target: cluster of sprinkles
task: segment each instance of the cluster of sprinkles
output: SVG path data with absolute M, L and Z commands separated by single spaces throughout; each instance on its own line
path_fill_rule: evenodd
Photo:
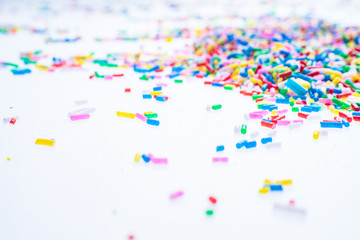
M 97 67 L 114 69 L 114 74 L 103 75 L 96 71 L 88 78 L 109 80 L 124 77 L 125 73 L 119 73 L 118 68 L 131 70 L 139 74 L 138 80 L 143 81 L 168 80 L 174 83 L 183 83 L 183 79 L 191 77 L 203 82 L 205 87 L 221 88 L 225 91 L 237 91 L 239 95 L 251 98 L 258 108 L 245 114 L 243 124 L 234 126 L 234 133 L 245 138 L 233 144 L 232 148 L 242 151 L 262 145 L 268 148 L 278 148 L 283 145 L 275 139 L 277 128 L 287 127 L 291 129 L 301 127 L 305 121 L 319 121 L 317 129 L 312 132 L 312 138 L 316 141 L 329 133 L 324 129 L 334 128 L 338 129 L 350 127 L 353 121 L 360 121 L 360 28 L 354 27 L 344 28 L 338 25 L 312 20 L 301 20 L 292 18 L 282 22 L 278 19 L 265 17 L 260 19 L 258 25 L 241 28 L 221 27 L 194 30 L 186 29 L 177 29 L 162 35 L 134 37 L 124 36 L 113 38 L 96 38 L 95 41 L 139 41 L 146 39 L 154 41 L 163 40 L 170 42 L 174 39 L 195 39 L 193 45 L 189 45 L 172 55 L 167 54 L 137 53 L 112 53 L 103 58 L 98 58 L 94 52 L 83 56 L 73 56 L 68 59 L 49 56 L 41 51 L 20 53 L 21 64 L 1 62 L 0 68 L 9 68 L 13 75 L 23 75 L 33 73 L 35 69 L 47 72 L 54 72 L 59 69 L 81 69 L 88 63 Z M 158 83 L 150 89 L 144 89 L 139 98 L 144 101 L 169 102 L 170 96 L 166 95 L 167 82 Z M 158 114 L 150 111 L 145 113 L 117 111 L 115 115 L 121 119 L 135 119 L 152 126 L 159 127 Z M 265 194 L 284 191 L 284 186 L 293 184 L 291 179 L 276 181 L 265 179 L 263 187 L 258 190 L 259 194 Z M 136 153 L 134 159 L 136 163 L 168 164 L 168 158 L 156 158 L 151 154 Z M 71 122 L 89 119 L 95 108 L 82 108 L 67 114 Z M 294 201 L 288 205 L 274 204 L 274 210 L 293 212 L 302 215 L 306 214 L 306 210 L 294 206 Z M 225 150 L 225 145 L 217 145 L 215 151 L 216 156 L 211 159 L 213 163 L 228 163 L 230 158 L 221 155 Z M 46 38 L 46 43 L 73 43 L 81 40 L 81 36 L 73 38 Z M 53 139 L 38 138 L 34 144 L 53 147 L 57 141 Z M 209 200 L 210 207 L 204 212 L 208 216 L 212 216 L 218 200 L 210 195 Z M 16 34 L 22 27 L 0 27 L 0 34 Z M 207 112 L 221 112 L 223 104 L 206 105 Z M 170 200 L 182 198 L 184 194 L 183 190 L 174 192 L 169 195 Z M 322 120 L 319 114 L 322 110 L 331 113 L 331 117 Z M 4 118 L 4 123 L 15 124 L 18 117 Z M 257 121 L 258 129 L 248 128 L 247 121 Z M 42 34 L 47 30 L 30 29 L 33 33 Z M 271 131 L 266 136 L 259 133 L 264 129 Z M 132 88 L 125 88 L 125 92 L 130 93 Z M 260 22 L 269 22 L 269 24 L 260 24 Z M 128 239 L 134 239 L 131 234 Z

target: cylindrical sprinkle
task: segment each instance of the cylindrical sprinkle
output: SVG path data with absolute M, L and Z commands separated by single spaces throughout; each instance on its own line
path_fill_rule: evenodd
M 117 116 L 121 117 L 134 119 L 136 115 L 136 114 L 124 112 L 117 111 Z
M 243 140 L 241 141 L 237 143 L 236 142 L 236 147 L 237 149 L 241 149 L 242 147 L 246 146 L 247 142 L 247 140 Z
M 155 164 L 167 164 L 168 162 L 167 158 L 151 158 L 151 162 Z
M 216 105 L 213 105 L 212 108 L 214 110 L 218 110 L 222 108 L 222 105 L 220 104 Z
M 183 191 L 180 191 L 170 194 L 169 198 L 172 200 L 178 198 L 182 197 L 184 194 L 184 192 Z
M 237 124 L 234 128 L 234 132 L 235 134 L 239 134 L 241 131 L 241 127 L 238 125 Z
M 251 142 L 246 142 L 245 144 L 245 148 L 250 149 L 248 148 L 253 148 L 257 146 L 257 142 L 255 141 L 249 141 Z
M 279 148 L 283 145 L 282 144 L 281 142 L 272 142 L 268 144 L 266 144 L 267 149 L 268 148 Z
M 213 157 L 213 162 L 228 162 L 228 157 Z
M 262 138 L 261 141 L 262 144 L 266 144 L 272 142 L 272 138 L 270 137 L 265 137 L 267 138 Z
M 71 115 L 70 118 L 73 122 L 74 121 L 88 119 L 90 118 L 90 114 L 83 114 L 79 115 Z
M 56 141 L 54 140 L 46 139 L 38 138 L 35 142 L 35 144 L 40 145 L 49 146 L 53 147 L 55 145 Z
M 246 134 L 247 130 L 247 125 L 243 124 L 241 127 L 241 132 L 242 134 Z
M 315 140 L 319 138 L 320 132 L 316 130 L 316 131 L 313 132 L 313 139 L 315 139 Z
M 136 113 L 135 117 L 136 115 L 136 119 L 137 118 L 143 121 L 147 121 L 147 117 L 146 117 L 143 115 L 139 113 Z
M 259 135 L 259 131 L 255 130 L 256 131 L 253 131 L 250 135 L 251 138 L 255 138 Z
M 220 145 L 216 147 L 216 152 L 219 152 L 224 151 L 225 147 L 222 145 Z
M 291 213 L 295 213 L 301 215 L 306 215 L 306 210 L 304 209 L 298 208 L 294 206 L 290 205 L 284 205 L 276 203 L 274 205 L 274 210 L 279 211 L 283 211 Z
M 160 121 L 153 119 L 147 119 L 146 123 L 150 125 L 157 126 L 159 126 L 160 122 Z
M 142 156 L 138 153 L 136 153 L 135 156 L 134 161 L 138 163 L 140 161 L 141 157 Z

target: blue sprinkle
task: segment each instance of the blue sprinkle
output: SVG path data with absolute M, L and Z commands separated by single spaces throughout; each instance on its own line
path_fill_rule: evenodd
M 285 86 L 292 90 L 293 91 L 297 94 L 302 96 L 307 94 L 307 90 L 295 81 L 291 79 L 289 79 L 285 84 Z
M 159 126 L 160 122 L 160 121 L 153 119 L 148 118 L 146 122 L 147 124 L 155 126 Z
M 343 124 L 340 122 L 320 122 L 321 127 L 324 128 L 342 128 Z
M 158 101 L 165 102 L 166 101 L 166 97 L 160 96 L 156 96 L 155 100 L 156 99 Z
M 219 152 L 224 151 L 225 147 L 222 145 L 220 145 L 216 147 L 216 152 Z
M 146 163 L 150 162 L 150 157 L 149 157 L 144 154 L 143 153 L 142 158 Z
M 267 138 L 262 138 L 261 141 L 262 144 L 266 144 L 272 142 L 272 137 L 265 137 Z
M 311 113 L 312 111 L 312 107 L 310 106 L 304 106 L 302 107 L 301 108 L 302 113 L 303 112 L 307 112 Z
M 283 99 L 280 98 L 276 99 L 276 103 L 283 104 L 289 104 L 289 99 L 287 98 Z
M 152 97 L 152 95 L 150 94 L 143 94 L 143 99 L 151 99 Z
M 153 91 L 161 91 L 162 89 L 162 87 L 160 86 L 159 87 L 155 87 L 154 86 Z
M 247 144 L 247 140 L 243 140 L 241 141 L 236 144 L 236 148 L 239 149 L 243 147 Z
M 249 149 L 247 148 L 252 148 L 256 147 L 257 144 L 256 141 L 252 141 L 250 142 L 246 142 L 245 147 L 245 148 Z
M 345 127 L 349 127 L 350 125 L 350 124 L 346 119 L 342 119 L 342 123 L 344 126 Z
M 273 191 L 283 191 L 283 189 L 282 185 L 270 185 L 270 190 Z
M 221 87 L 224 85 L 221 83 L 212 82 L 211 86 L 212 84 L 212 86 Z

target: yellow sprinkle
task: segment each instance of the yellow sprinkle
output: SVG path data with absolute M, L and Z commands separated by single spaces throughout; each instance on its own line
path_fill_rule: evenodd
M 241 67 L 239 63 L 232 63 L 234 64 L 230 64 L 228 67 L 231 69 L 235 69 L 239 67 Z
M 12 160 L 10 159 L 12 158 L 7 158 L 8 161 Z
M 172 37 L 168 37 L 164 40 L 167 42 L 170 42 L 174 39 Z
M 278 65 L 280 66 L 277 66 L 271 69 L 271 71 L 275 71 L 275 70 L 285 67 L 282 65 Z
M 267 104 L 272 104 L 272 102 L 268 101 L 260 101 L 256 103 L 258 104 L 256 105 Z
M 271 190 L 269 188 L 265 187 L 263 189 L 262 187 L 259 191 L 260 194 L 265 194 L 269 192 Z
M 328 74 L 330 74 L 331 79 L 332 77 L 332 75 L 339 76 L 337 77 L 342 77 L 342 73 L 338 71 L 334 70 L 327 70 L 323 73 Z
M 129 113 L 117 111 L 117 116 L 121 117 L 130 118 L 134 119 L 136 115 L 132 113 Z
M 273 182 L 271 180 L 267 179 L 265 179 L 264 182 L 264 184 L 273 184 Z
M 152 95 L 157 95 L 157 96 L 162 94 L 164 92 L 160 91 L 153 91 L 155 92 L 150 92 L 151 95 L 154 96 Z
M 150 111 L 148 112 L 144 112 L 144 116 L 146 114 L 149 114 L 154 113 Z
M 355 92 L 351 95 L 355 97 L 360 97 L 360 94 Z
M 139 153 L 138 153 L 136 153 L 134 160 L 137 164 L 140 160 L 141 156 Z
M 238 69 L 237 67 L 232 74 L 232 75 L 236 76 L 239 75 L 240 71 L 239 67 Z
M 332 82 L 336 85 L 340 83 L 341 79 L 340 77 L 335 77 Z
M 261 86 L 264 84 L 258 79 L 254 78 L 250 78 L 250 81 L 255 84 L 259 84 Z M 250 68 L 249 70 L 251 70 Z
M 277 111 L 277 109 L 276 111 L 275 109 L 271 111 L 271 113 L 272 115 L 276 115 Z
M 54 140 L 46 139 L 38 138 L 35 142 L 35 144 L 40 145 L 50 146 L 52 147 L 54 146 L 56 141 Z
M 252 69 L 248 69 L 248 71 L 247 71 L 250 76 L 253 77 L 255 76 L 255 74 L 253 70 Z
M 336 110 L 334 106 L 332 105 L 330 105 L 329 108 L 330 112 L 336 115 L 339 115 L 339 110 Z
M 352 78 L 354 82 L 359 81 L 360 81 L 360 76 L 357 75 L 353 75 Z M 359 59 L 360 59 L 360 58 L 359 57 Z
M 276 181 L 277 184 L 286 185 L 291 185 L 292 184 L 292 180 L 290 179 L 286 179 L 288 180 L 282 180 Z
M 318 131 L 314 131 L 313 134 L 313 139 L 315 139 L 315 140 L 319 138 L 320 132 Z
M 312 85 L 308 82 L 302 79 L 297 78 L 295 81 L 303 87 L 307 89 L 308 90 L 311 86 Z

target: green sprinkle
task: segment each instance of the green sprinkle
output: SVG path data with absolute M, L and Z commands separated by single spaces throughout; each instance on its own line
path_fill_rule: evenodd
M 299 112 L 299 108 L 297 107 L 292 107 L 292 112 Z
M 241 128 L 241 132 L 242 134 L 246 134 L 247 130 L 247 125 L 243 124 Z
M 233 87 L 231 86 L 224 86 L 224 89 L 227 90 L 233 90 Z
M 18 65 L 16 64 L 10 63 L 6 63 L 7 66 L 11 66 L 15 68 L 18 68 Z
M 345 81 L 346 85 L 347 84 L 352 88 L 356 90 L 358 88 L 353 84 L 355 83 L 353 83 L 348 79 L 346 80 Z
M 260 95 L 253 94 L 255 95 L 252 95 L 252 99 L 255 100 L 261 98 L 262 98 L 265 96 L 260 94 Z
M 220 104 L 216 105 L 213 105 L 212 108 L 214 110 L 218 110 L 222 108 L 222 105 Z
M 142 80 L 146 80 L 146 81 L 150 79 L 145 75 L 142 76 L 138 79 Z
M 104 78 L 104 76 L 100 75 L 96 72 L 95 71 L 95 76 L 98 78 Z
M 289 104 L 292 108 L 293 107 L 295 103 L 292 101 L 290 101 Z
M 158 114 L 156 113 L 150 113 L 148 114 L 143 114 L 148 118 L 157 118 L 158 116 Z
M 183 80 L 179 79 L 175 79 L 175 83 L 183 83 Z
M 206 213 L 206 215 L 211 216 L 215 213 L 214 212 L 213 210 L 207 210 Z
M 346 108 L 351 107 L 351 105 L 336 98 L 334 98 L 333 97 L 332 102 L 342 107 L 343 109 L 343 107 Z

